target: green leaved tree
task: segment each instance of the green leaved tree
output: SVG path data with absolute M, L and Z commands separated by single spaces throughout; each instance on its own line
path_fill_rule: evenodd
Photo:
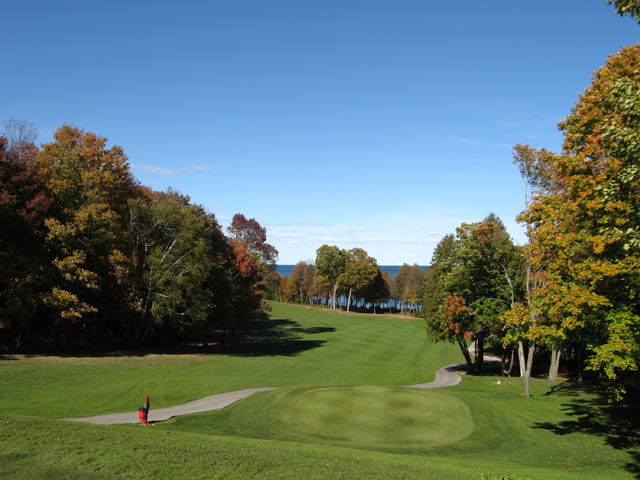
M 323 286 L 332 290 L 332 309 L 336 310 L 336 296 L 340 283 L 340 277 L 346 269 L 347 257 L 345 252 L 336 246 L 324 245 L 317 249 L 315 263 L 317 271 L 316 282 L 319 286 Z

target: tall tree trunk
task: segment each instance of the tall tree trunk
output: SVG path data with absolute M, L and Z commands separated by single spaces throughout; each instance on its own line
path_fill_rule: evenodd
M 524 379 L 526 366 L 524 348 L 522 341 L 518 341 L 518 356 L 519 364 L 520 376 Z
M 576 348 L 577 371 L 578 377 L 578 382 L 583 382 L 584 378 L 583 373 L 583 356 L 582 345 L 577 345 Z
M 133 346 L 136 347 L 145 339 L 150 329 L 153 319 L 151 312 L 152 305 L 149 303 L 145 306 L 145 310 L 140 321 L 136 326 L 135 331 L 133 338 Z
M 207 347 L 208 343 L 207 339 L 207 335 L 209 327 L 209 319 L 207 319 L 202 325 L 202 348 L 204 349 Z
M 475 369 L 476 373 L 483 373 L 484 347 L 484 335 L 480 334 L 476 339 L 475 362 Z
M 352 295 L 352 288 L 350 288 L 349 291 L 347 305 L 347 312 L 351 311 L 350 310 L 350 307 Z
M 468 347 L 463 337 L 458 337 L 457 340 L 462 353 L 465 359 L 467 365 L 467 369 L 468 373 L 473 374 L 475 373 L 474 365 L 470 355 Z
M 535 342 L 531 342 L 528 350 L 525 374 L 525 379 L 524 396 L 530 396 L 530 379 L 535 349 Z M 531 265 L 527 265 L 526 285 L 527 295 L 527 302 L 529 309 L 530 317 L 533 325 L 537 325 L 537 313 L 531 299 Z
M 511 348 L 509 364 L 508 370 L 506 367 L 505 356 L 503 353 L 501 360 L 501 366 L 502 374 L 505 376 L 510 377 L 513 366 L 515 354 L 515 349 Z
M 528 351 L 527 360 L 525 373 L 524 384 L 524 396 L 530 396 L 530 380 L 533 360 L 535 349 L 535 344 L 530 344 Z
M 549 373 L 548 377 L 549 381 L 555 381 L 557 380 L 560 358 L 561 354 L 561 350 L 557 348 L 552 348 L 551 353 L 551 359 Z
M 338 290 L 338 283 L 337 281 L 333 287 L 333 300 L 332 307 L 331 307 L 334 311 L 336 308 L 336 294 Z

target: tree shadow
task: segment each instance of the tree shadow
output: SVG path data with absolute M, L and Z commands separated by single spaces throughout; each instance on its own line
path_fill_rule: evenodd
M 482 364 L 482 367 L 481 371 L 467 372 L 468 375 L 477 376 L 502 376 L 501 366 L 500 361 L 494 360 L 489 360 L 485 359 Z M 467 368 L 466 364 L 460 364 L 463 365 L 462 369 L 466 370 Z
M 316 334 L 323 333 L 334 332 L 337 330 L 333 327 L 314 327 L 306 328 L 298 327 L 294 327 L 289 330 L 296 332 L 308 334 Z
M 332 327 L 302 327 L 300 323 L 287 319 L 269 317 L 265 313 L 242 320 L 235 335 L 228 337 L 228 344 L 216 343 L 210 343 L 204 349 L 200 343 L 191 343 L 172 346 L 146 347 L 119 350 L 92 348 L 76 348 L 72 350 L 55 350 L 9 354 L 0 354 L 0 361 L 10 361 L 25 358 L 52 357 L 69 358 L 144 357 L 150 355 L 201 355 L 222 354 L 234 356 L 293 356 L 305 351 L 322 346 L 327 341 L 320 339 L 307 339 L 303 336 L 334 332 L 336 329 Z
M 336 328 L 326 327 L 316 327 L 304 328 L 297 322 L 288 319 L 272 318 L 265 315 L 243 321 L 241 330 L 232 337 L 229 345 L 217 344 L 209 347 L 209 352 L 237 356 L 294 356 L 302 352 L 322 346 L 327 341 L 320 339 L 305 339 L 302 335 L 316 334 L 334 332 Z
M 609 404 L 603 391 L 593 391 L 593 387 L 577 385 L 572 382 L 564 382 L 553 387 L 546 395 L 560 393 L 574 397 L 562 405 L 562 410 L 572 418 L 555 423 L 549 422 L 536 422 L 533 427 L 551 431 L 558 435 L 565 435 L 575 433 L 582 433 L 602 437 L 606 443 L 619 450 L 626 450 L 633 460 L 626 465 L 626 469 L 636 477 L 640 479 L 640 416 L 637 410 L 638 395 L 631 396 L 622 403 L 616 404 Z M 587 398 L 581 393 L 591 393 Z
M 84 348 L 78 347 L 71 349 L 60 350 L 58 349 L 48 349 L 40 351 L 36 351 L 5 354 L 0 355 L 0 361 L 12 361 L 26 359 L 55 357 L 64 358 L 107 358 L 130 357 L 144 357 L 150 355 L 182 355 L 186 354 L 195 355 L 201 355 L 209 353 L 203 350 L 201 346 L 196 344 L 180 344 L 180 345 L 165 347 L 142 347 L 134 349 L 129 349 L 115 350 L 107 348 L 89 347 Z

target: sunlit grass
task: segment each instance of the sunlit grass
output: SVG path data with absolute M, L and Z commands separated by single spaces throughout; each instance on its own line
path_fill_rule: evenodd
M 428 343 L 421 320 L 385 316 L 348 315 L 275 303 L 271 317 L 251 323 L 231 348 L 212 347 L 206 354 L 192 348 L 186 352 L 134 352 L 95 356 L 36 357 L 0 361 L 0 478 L 177 478 L 254 478 L 268 475 L 274 478 L 480 478 L 482 474 L 506 474 L 523 478 L 634 478 L 635 461 L 632 450 L 638 447 L 637 435 L 629 419 L 621 420 L 596 394 L 572 385 L 552 391 L 548 381 L 534 378 L 531 398 L 523 398 L 520 378 L 465 377 L 459 386 L 439 390 L 423 391 L 405 389 L 400 386 L 432 380 L 435 369 L 461 360 L 457 347 Z M 257 394 L 223 410 L 181 417 L 148 428 L 137 426 L 99 426 L 67 423 L 54 418 L 136 410 L 149 392 L 153 408 L 176 404 L 216 393 L 253 387 L 280 387 L 276 390 Z

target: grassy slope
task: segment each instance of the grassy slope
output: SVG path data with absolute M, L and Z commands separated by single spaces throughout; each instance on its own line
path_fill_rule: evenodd
M 403 455 L 283 441 L 313 441 L 313 431 L 308 437 L 282 427 L 280 415 L 274 415 L 284 403 L 318 385 L 401 385 L 430 380 L 436 368 L 460 359 L 452 346 L 427 344 L 421 321 L 338 314 L 285 305 L 275 305 L 269 328 L 251 332 L 252 337 L 260 338 L 258 350 L 249 348 L 249 342 L 235 346 L 240 355 L 160 355 L 84 358 L 40 358 L 0 362 L 0 412 L 30 416 L 0 416 L 0 476 L 7 478 L 59 478 L 70 473 L 85 478 L 106 478 L 119 476 L 214 478 L 251 478 L 269 474 L 277 478 L 478 478 L 481 472 L 509 473 L 528 478 L 632 478 L 623 466 L 631 460 L 626 451 L 605 444 L 606 437 L 567 430 L 558 436 L 552 428 L 574 419 L 563 411 L 570 404 L 594 398 L 571 390 L 547 395 L 550 386 L 544 381 L 534 381 L 532 399 L 522 399 L 519 379 L 497 382 L 497 377 L 465 378 L 460 386 L 424 394 L 456 399 L 451 405 L 466 405 L 473 420 L 473 434 L 451 445 L 407 449 Z M 180 418 L 145 429 L 137 426 L 100 427 L 74 424 L 41 418 L 91 414 L 135 409 L 146 391 L 152 395 L 152 407 L 182 402 L 209 394 L 254 386 L 279 386 L 281 390 L 256 395 L 222 411 Z M 399 451 L 403 448 L 366 444 L 364 435 L 359 446 L 357 435 L 351 446 Z
M 53 417 L 81 416 L 126 411 L 141 405 L 146 392 L 150 394 L 153 407 L 170 406 L 217 393 L 256 387 L 312 386 L 327 385 L 401 385 L 432 380 L 436 369 L 445 364 L 458 361 L 458 352 L 450 345 L 428 343 L 422 321 L 374 316 L 348 315 L 275 303 L 271 320 L 254 322 L 251 331 L 228 352 L 213 349 L 211 354 L 154 354 L 134 356 L 74 357 L 38 357 L 25 360 L 0 362 L 0 383 L 8 387 L 0 392 L 0 412 Z
M 227 479 L 248 478 L 319 479 L 397 479 L 416 478 L 438 480 L 458 480 L 477 479 L 479 475 L 464 466 L 458 467 L 445 460 L 353 450 L 344 448 L 185 433 L 167 434 L 151 427 L 124 428 L 76 424 L 44 419 L 0 415 L 0 477 L 13 479 L 108 478 L 152 478 Z

